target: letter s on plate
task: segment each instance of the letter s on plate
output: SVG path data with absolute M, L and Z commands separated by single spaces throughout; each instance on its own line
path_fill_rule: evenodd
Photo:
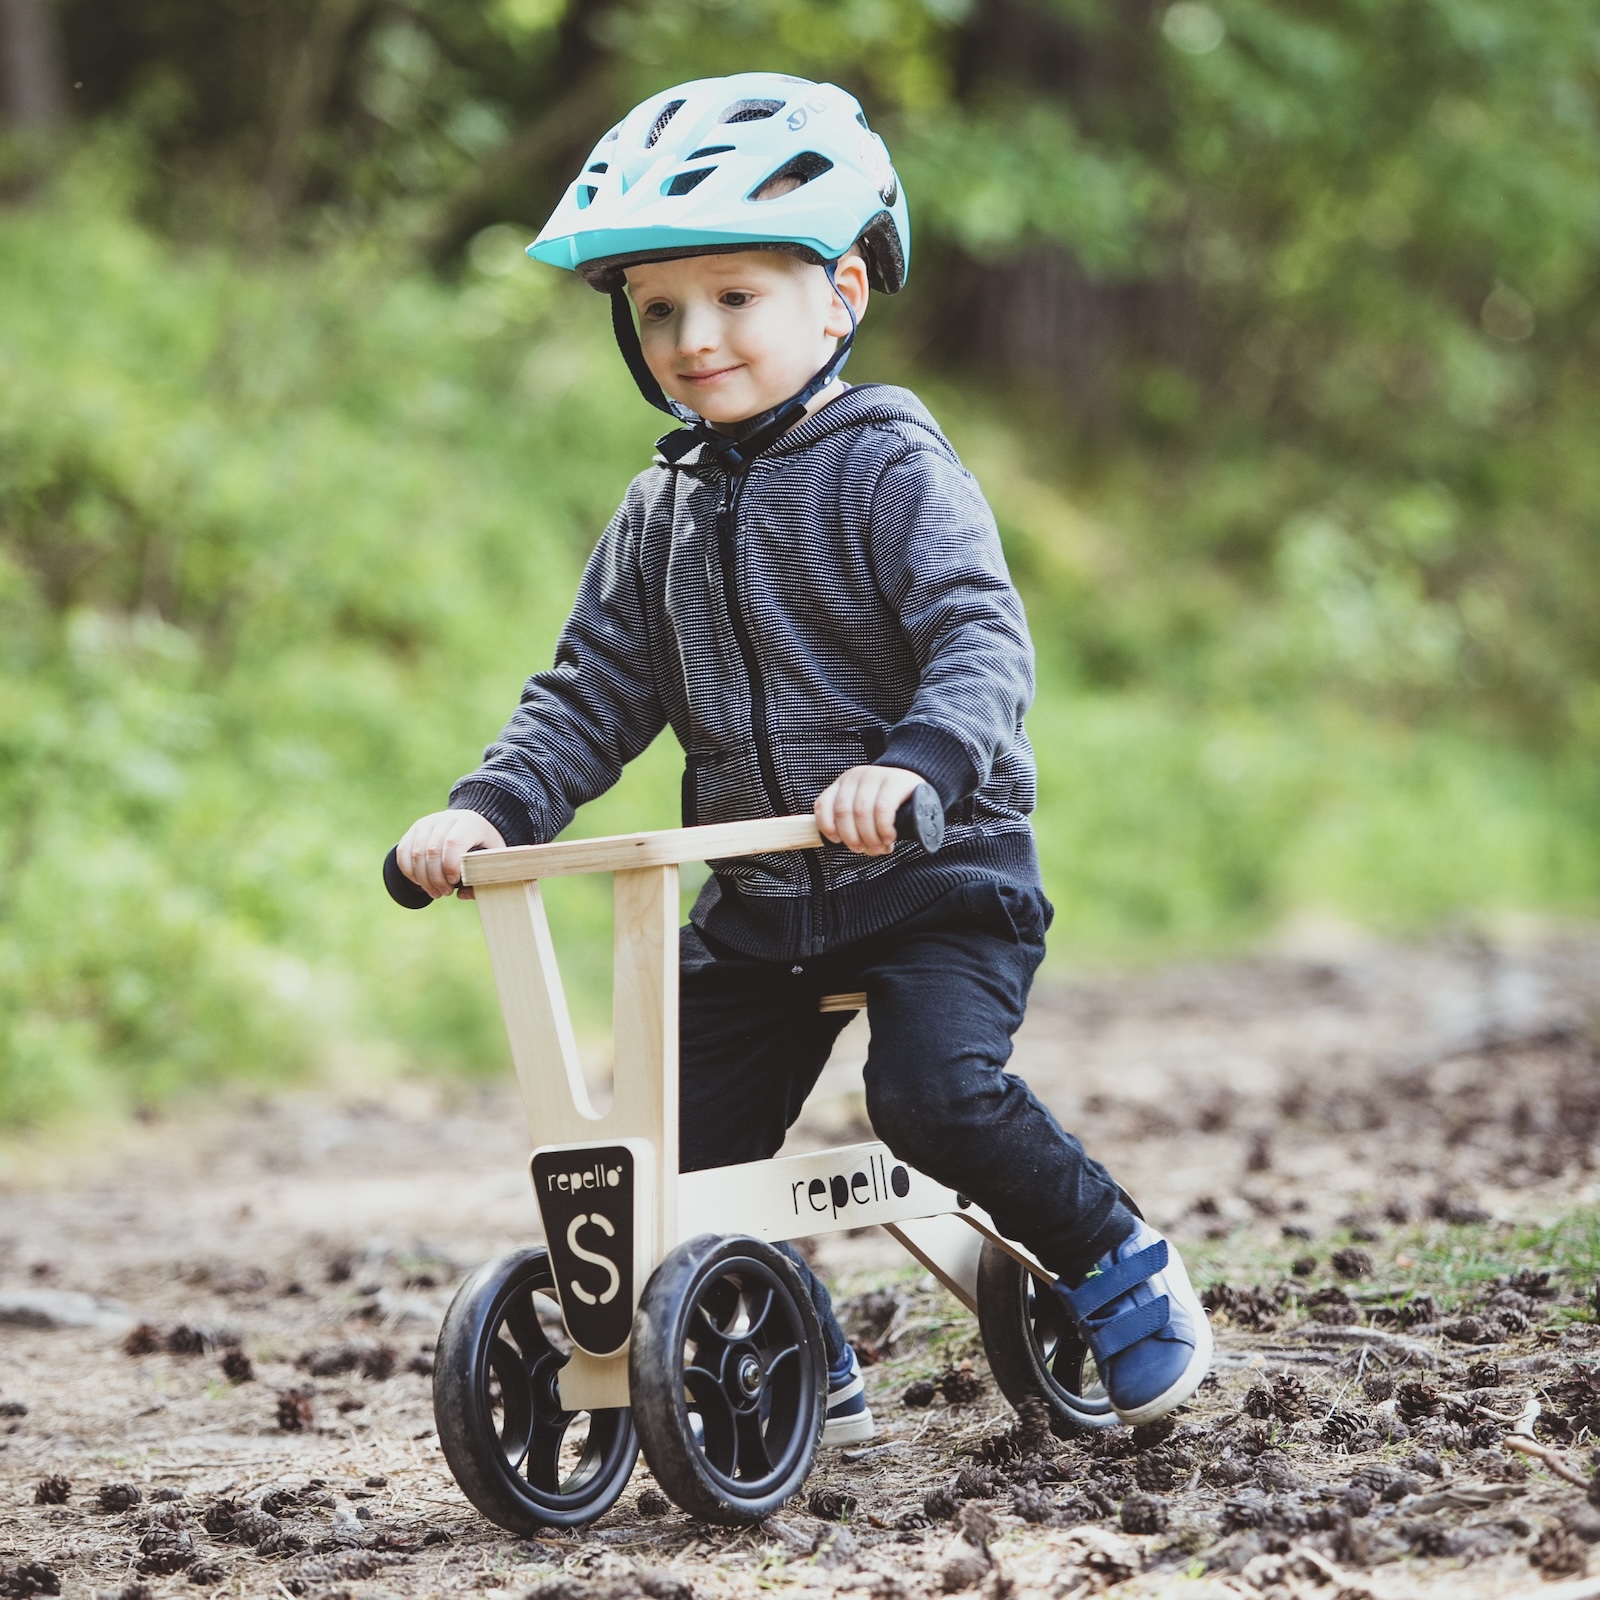
M 598 1227 L 609 1237 L 615 1237 L 615 1228 L 602 1213 L 585 1214 L 581 1213 L 573 1218 L 567 1229 L 566 1240 L 569 1247 L 579 1259 L 604 1268 L 610 1279 L 608 1287 L 597 1297 L 589 1293 L 574 1278 L 570 1285 L 572 1292 L 587 1305 L 606 1304 L 616 1297 L 620 1286 L 620 1276 L 613 1262 L 608 1258 L 585 1249 L 577 1240 L 578 1230 L 588 1222 Z

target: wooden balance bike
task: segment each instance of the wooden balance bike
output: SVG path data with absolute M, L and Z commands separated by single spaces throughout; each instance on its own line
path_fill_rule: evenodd
M 516 1533 L 587 1524 L 607 1512 L 624 1489 L 641 1448 L 660 1487 L 689 1514 L 726 1525 L 757 1521 L 797 1492 L 810 1471 L 821 1432 L 828 1380 L 818 1313 L 779 1242 L 880 1224 L 977 1316 L 985 1352 L 999 1387 L 1012 1404 L 1042 1395 L 1059 1433 L 1117 1423 L 1086 1348 L 1045 1270 L 968 1199 L 926 1177 L 876 1141 L 686 1174 L 678 1170 L 678 917 L 680 864 L 820 846 L 815 819 L 805 815 L 471 853 L 461 876 L 475 892 L 532 1138 L 531 1176 L 546 1243 L 487 1262 L 459 1288 L 438 1335 L 433 1402 L 443 1454 L 466 1497 L 491 1521 Z M 595 1110 L 581 1068 L 540 888 L 547 876 L 609 871 L 614 883 L 614 1095 L 607 1111 Z M 900 834 L 937 850 L 944 822 L 934 791 L 923 785 L 896 817 Z M 391 850 L 384 879 L 402 905 L 427 905 L 427 894 L 400 874 Z M 822 1010 L 859 1011 L 871 998 L 861 993 L 824 996 Z

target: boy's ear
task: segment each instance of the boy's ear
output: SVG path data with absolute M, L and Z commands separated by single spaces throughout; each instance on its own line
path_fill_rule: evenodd
M 865 316 L 869 297 L 869 286 L 866 264 L 860 253 L 853 249 L 839 259 L 834 272 L 834 285 L 838 294 L 830 298 L 825 331 L 828 337 L 843 338 L 852 332 L 850 317 L 840 303 L 841 298 L 848 303 L 857 323 Z

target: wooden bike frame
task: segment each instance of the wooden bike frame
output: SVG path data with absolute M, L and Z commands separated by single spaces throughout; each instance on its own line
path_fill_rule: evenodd
M 533 1143 L 532 1173 L 574 1353 L 559 1379 L 562 1404 L 573 1410 L 628 1405 L 626 1328 L 645 1283 L 664 1255 L 682 1241 L 706 1233 L 745 1233 L 774 1242 L 872 1224 L 884 1226 L 971 1309 L 981 1243 L 990 1238 L 1043 1278 L 1050 1277 L 1028 1253 L 997 1234 L 987 1216 L 971 1202 L 904 1164 L 876 1142 L 680 1175 L 678 1168 L 678 933 L 680 864 L 817 847 L 823 842 L 812 817 L 799 816 L 474 852 L 463 863 L 463 882 L 474 889 Z M 608 1110 L 596 1111 L 582 1072 L 539 882 L 545 877 L 609 871 L 614 883 L 614 1092 Z M 858 1009 L 865 995 L 824 997 L 824 1010 Z

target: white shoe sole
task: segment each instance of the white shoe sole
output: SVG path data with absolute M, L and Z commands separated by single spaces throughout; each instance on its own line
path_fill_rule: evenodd
M 1127 1411 L 1117 1407 L 1117 1416 L 1126 1425 L 1131 1427 L 1158 1420 L 1189 1399 L 1202 1383 L 1210 1369 L 1213 1355 L 1214 1343 L 1208 1320 L 1202 1309 L 1198 1326 L 1199 1340 L 1191 1359 L 1179 1379 L 1160 1395 L 1142 1406 Z
M 875 1437 L 877 1432 L 874 1419 L 870 1411 L 825 1422 L 820 1441 L 820 1447 L 837 1447 L 865 1442 Z

